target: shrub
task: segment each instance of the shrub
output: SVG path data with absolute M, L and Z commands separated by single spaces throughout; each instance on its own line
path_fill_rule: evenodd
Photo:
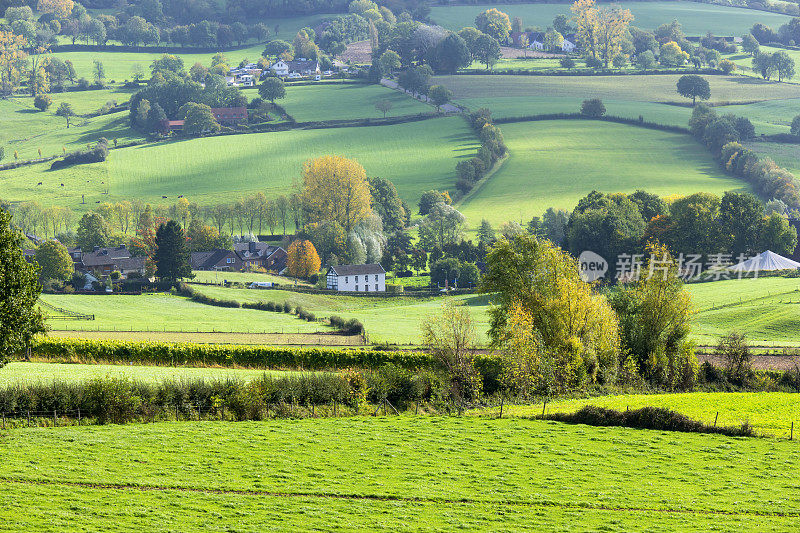
M 108 146 L 107 142 L 102 142 L 98 141 L 93 149 L 84 151 L 80 151 L 69 153 L 61 159 L 52 162 L 50 169 L 55 170 L 78 164 L 86 164 L 105 161 L 108 155 Z
M 584 100 L 581 106 L 581 114 L 585 116 L 592 117 L 600 117 L 606 114 L 606 109 L 601 99 L 596 98 Z
M 41 93 L 34 98 L 34 106 L 41 111 L 44 111 L 49 108 L 52 104 L 52 99 L 49 95 Z
M 545 415 L 544 419 L 560 421 L 565 423 L 584 424 L 596 426 L 627 427 L 668 431 L 672 431 L 721 434 L 731 436 L 753 436 L 753 432 L 747 421 L 739 427 L 725 427 L 709 426 L 698 421 L 693 420 L 677 412 L 662 408 L 646 407 L 636 410 L 623 412 L 594 406 L 586 406 L 574 413 L 557 413 Z
M 569 57 L 565 57 L 560 60 L 560 66 L 563 68 L 571 69 L 575 67 L 576 65 L 575 60 Z

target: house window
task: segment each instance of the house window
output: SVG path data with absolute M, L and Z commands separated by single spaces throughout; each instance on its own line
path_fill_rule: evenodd
M 375 275 L 375 280 L 377 283 L 378 279 L 378 275 Z
M 358 275 L 356 275 L 355 278 L 355 282 L 358 283 L 359 279 L 358 280 Z
M 375 291 L 378 291 L 379 289 L 379 287 L 377 283 L 375 286 Z
M 345 283 L 348 283 L 348 276 L 345 276 L 345 280 L 344 278 Z
M 357 292 L 359 291 L 359 287 L 357 284 L 355 287 L 355 291 Z

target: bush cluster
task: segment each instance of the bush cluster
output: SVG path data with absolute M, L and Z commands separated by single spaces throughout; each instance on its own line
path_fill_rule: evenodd
M 156 384 L 115 377 L 105 377 L 79 383 L 21 383 L 0 389 L 0 411 L 24 416 L 28 413 L 59 413 L 76 417 L 79 409 L 82 417 L 95 418 L 98 423 L 123 423 L 135 420 L 149 420 L 173 416 L 190 417 L 196 412 L 221 416 L 223 407 L 235 420 L 257 420 L 272 416 L 292 416 L 290 405 L 319 405 L 337 403 L 356 409 L 366 395 L 366 379 L 355 379 L 347 373 L 305 373 L 276 377 L 266 374 L 250 382 L 234 380 L 214 380 L 166 381 Z
M 732 174 L 742 178 L 752 184 L 755 190 L 764 197 L 781 200 L 791 208 L 800 208 L 800 183 L 790 171 L 780 167 L 768 158 L 762 158 L 755 152 L 745 147 L 739 142 L 753 137 L 755 133 L 754 128 L 748 119 L 731 115 L 718 116 L 714 110 L 700 103 L 694 109 L 689 124 L 691 133 L 708 147 L 724 169 Z
M 88 150 L 72 152 L 66 155 L 61 159 L 53 161 L 50 168 L 52 170 L 56 170 L 70 166 L 80 164 L 86 164 L 105 161 L 108 155 L 108 140 L 102 139 L 95 144 L 94 148 Z
M 619 411 L 593 406 L 586 406 L 573 413 L 556 413 L 545 415 L 541 418 L 568 423 L 598 426 L 625 427 L 670 431 L 723 434 L 729 436 L 753 436 L 753 431 L 750 425 L 746 422 L 739 427 L 722 427 L 712 426 L 693 420 L 686 416 L 668 409 L 653 407 L 646 407 L 631 411 Z
M 469 115 L 469 120 L 473 128 L 478 134 L 482 143 L 475 157 L 459 162 L 456 166 L 457 178 L 456 187 L 463 194 L 468 193 L 481 178 L 491 169 L 495 162 L 506 154 L 507 150 L 501 130 L 492 122 L 491 111 L 482 107 Z
M 358 320 L 354 318 L 346 320 L 336 315 L 329 317 L 330 325 L 346 335 L 360 335 L 364 334 L 365 329 L 362 323 Z

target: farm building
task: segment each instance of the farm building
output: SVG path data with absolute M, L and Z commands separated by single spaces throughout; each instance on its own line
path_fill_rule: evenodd
M 80 263 L 75 264 L 76 269 L 85 272 L 99 272 L 104 275 L 108 275 L 115 271 L 119 271 L 125 278 L 133 273 L 143 276 L 145 272 L 145 257 L 141 256 L 133 257 L 125 245 L 112 248 L 102 248 L 96 247 L 90 252 L 82 252 Z
M 327 288 L 331 290 L 336 290 L 342 292 L 385 292 L 385 271 L 380 264 L 366 264 L 364 265 L 343 265 L 330 267 L 327 276 Z
M 232 108 L 211 108 L 212 114 L 220 125 L 225 126 L 233 126 L 248 122 L 248 112 L 246 107 L 234 107 Z M 185 120 L 161 120 L 162 132 L 166 134 L 173 131 L 182 131 L 185 123 Z

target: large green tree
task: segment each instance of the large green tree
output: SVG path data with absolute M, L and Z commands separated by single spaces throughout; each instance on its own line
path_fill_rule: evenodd
M 273 103 L 277 99 L 284 98 L 286 93 L 284 81 L 279 78 L 275 77 L 269 77 L 260 83 L 258 91 L 261 97 Z
M 710 87 L 708 81 L 703 77 L 696 75 L 685 75 L 680 77 L 676 85 L 678 94 L 687 98 L 692 98 L 692 105 L 696 103 L 697 98 L 704 100 L 708 100 L 711 95 Z
M 110 230 L 104 218 L 99 213 L 85 213 L 82 217 L 78 224 L 76 243 L 78 247 L 85 251 L 90 251 L 95 247 L 104 247 L 108 245 L 110 240 Z
M 40 273 L 40 279 L 45 280 L 54 280 L 65 281 L 69 279 L 74 271 L 74 263 L 65 246 L 59 242 L 54 240 L 50 240 L 41 244 L 35 251 L 35 259 L 41 268 Z
M 11 215 L 0 208 L 0 357 L 7 357 L 29 346 L 34 335 L 45 331 L 44 319 L 36 305 L 41 289 L 38 279 L 39 275 L 38 265 L 26 261 L 23 254 L 24 237 L 11 223 Z
M 479 30 L 503 43 L 508 37 L 511 30 L 511 25 L 509 16 L 505 13 L 494 8 L 490 8 L 476 17 L 475 22 L 476 26 Z
M 156 250 L 153 258 L 156 266 L 156 274 L 161 280 L 173 282 L 191 275 L 191 268 L 189 262 L 189 253 L 186 238 L 180 224 L 172 219 L 158 227 L 155 238 Z

